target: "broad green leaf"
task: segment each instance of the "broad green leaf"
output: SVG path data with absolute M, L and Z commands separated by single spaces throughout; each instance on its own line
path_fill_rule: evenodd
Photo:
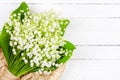
M 8 64 L 8 68 L 10 72 L 16 76 L 21 77 L 21 76 L 30 72 L 33 72 L 41 68 L 36 66 L 32 67 L 31 67 L 29 63 L 27 64 L 25 64 L 20 56 L 21 50 L 17 55 L 13 55 L 12 52 L 12 47 L 9 46 L 10 36 L 7 32 L 5 27 L 7 26 L 8 27 L 15 27 L 13 26 L 9 26 L 9 25 L 7 22 L 4 26 L 0 35 L 0 45 L 3 51 L 3 52 Z M 23 23 L 22 19 L 24 19 L 25 15 L 24 13 L 29 13 L 28 5 L 24 2 L 22 2 L 20 6 L 14 11 L 11 13 L 10 18 L 11 19 L 13 20 L 16 19 L 22 23 Z M 66 49 L 70 51 L 67 56 L 65 55 L 64 55 L 56 62 L 61 63 L 65 63 L 72 55 L 72 53 L 75 48 L 75 46 L 71 43 L 68 41 L 66 41 L 66 44 L 62 47 L 65 51 Z M 61 32 L 64 33 L 60 35 L 64 36 L 65 30 L 67 26 L 70 22 L 70 21 L 66 19 L 63 19 L 59 20 L 59 21 L 61 29 Z M 46 70 L 52 70 L 52 71 L 56 69 L 58 67 L 53 66 L 49 68 L 46 68 Z M 19 14 L 19 18 L 18 16 Z
M 67 41 L 66 40 L 66 44 L 62 47 L 65 49 L 71 50 L 72 51 L 76 48 L 71 42 Z
M 3 28 L 3 29 L 0 36 L 0 44 L 2 49 L 7 62 L 8 62 L 9 57 L 11 50 L 10 52 L 11 49 L 9 45 L 10 36 L 6 31 L 5 26 L 8 26 L 7 22 L 4 27 Z
M 67 49 L 70 50 L 70 51 L 66 57 L 65 55 L 56 62 L 60 63 L 64 63 L 69 60 L 69 59 L 72 55 L 73 51 L 76 47 L 71 43 L 68 41 L 66 41 L 66 43 L 63 47 L 63 49 Z
M 14 14 L 14 12 L 17 16 L 18 13 L 23 13 L 27 11 L 29 10 L 27 9 L 29 9 L 27 4 L 24 2 L 22 2 L 20 6 L 15 10 L 11 13 Z M 21 12 L 21 10 L 24 10 L 24 12 Z
M 13 55 L 11 56 L 12 53 L 12 50 L 11 51 L 12 47 L 9 46 L 9 41 L 10 41 L 10 35 L 7 33 L 6 28 L 5 28 L 7 25 L 8 27 L 12 27 L 12 26 L 9 26 L 9 24 L 7 23 L 4 26 L 0 35 L 0 45 L 2 49 L 7 62 L 8 63 L 8 67 L 9 67 L 14 64 L 9 64 L 9 62 L 11 62 L 12 60 L 18 60 L 16 59 L 17 57 L 16 55 L 14 56 Z M 16 10 L 11 13 L 10 17 L 12 17 L 12 19 L 14 20 L 14 19 L 19 19 L 18 16 L 15 16 L 15 14 L 18 15 L 19 13 L 22 14 L 20 15 L 20 21 L 22 21 L 22 19 L 24 19 L 24 15 L 23 15 L 25 12 L 28 12 L 28 7 L 27 4 L 24 2 L 21 3 L 21 5 L 19 6 L 20 7 L 15 10 Z M 22 12 L 21 10 L 23 10 Z M 10 58 L 10 57 L 12 57 Z M 13 73 L 13 72 L 12 72 Z M 14 75 L 15 75 L 15 74 Z
M 15 10 L 11 13 L 11 15 L 14 19 L 18 19 L 18 17 L 19 13 L 21 17 L 20 16 L 20 20 L 21 22 L 23 18 L 24 20 L 24 13 L 29 11 L 28 5 L 24 2 L 22 2 L 20 6 Z M 14 16 L 15 15 L 17 16 Z
M 0 38 L 1 36 L 1 30 L 0 32 Z M 0 44 L 0 49 L 1 47 L 1 42 Z
M 63 34 L 60 34 L 63 36 L 65 32 L 66 27 L 67 27 L 70 22 L 68 19 L 61 19 L 63 20 L 59 20 L 60 26 Z

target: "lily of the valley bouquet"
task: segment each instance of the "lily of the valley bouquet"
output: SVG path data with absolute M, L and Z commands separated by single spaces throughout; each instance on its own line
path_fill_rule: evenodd
M 11 13 L 9 18 L 8 22 L 6 22 L 0 34 L 0 46 L 2 50 L 3 54 L 2 56 L 2 53 L 0 53 L 3 58 L 5 58 L 5 60 L 6 61 L 2 62 L 5 66 L 4 71 L 0 70 L 0 80 L 58 80 L 58 77 L 62 74 L 58 74 L 61 73 L 63 71 L 64 67 L 64 65 L 69 59 L 72 55 L 73 51 L 75 48 L 75 46 L 71 43 L 63 38 L 65 31 L 65 30 L 67 26 L 70 22 L 68 19 L 60 18 L 55 12 L 51 10 L 46 12 L 42 12 L 38 14 L 32 14 L 29 9 L 27 4 L 24 2 L 22 2 L 19 8 L 18 8 Z

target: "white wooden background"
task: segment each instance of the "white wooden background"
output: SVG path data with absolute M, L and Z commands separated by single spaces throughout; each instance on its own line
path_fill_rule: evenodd
M 120 80 L 120 0 L 38 0 L 23 0 L 29 3 L 28 4 L 33 12 L 39 12 L 53 8 L 56 11 L 61 12 L 64 17 L 68 18 L 72 21 L 66 31 L 65 38 L 75 44 L 77 48 L 74 52 L 74 54 L 70 61 L 68 61 L 65 72 L 63 74 L 60 80 Z M 16 8 L 22 0 L 16 1 L 18 0 L 1 0 L 0 3 L 0 29 L 8 18 L 10 12 Z

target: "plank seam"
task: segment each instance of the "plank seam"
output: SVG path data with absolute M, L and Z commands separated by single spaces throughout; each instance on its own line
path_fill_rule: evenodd
M 120 44 L 111 45 L 107 44 L 97 44 L 93 45 L 95 44 L 92 44 L 88 45 L 75 45 L 76 47 L 81 46 L 108 46 L 106 47 L 111 46 L 120 46 Z
M 71 58 L 70 60 L 106 60 L 104 61 L 111 60 L 120 60 L 120 58 L 82 58 L 76 59 L 78 58 L 74 59 Z

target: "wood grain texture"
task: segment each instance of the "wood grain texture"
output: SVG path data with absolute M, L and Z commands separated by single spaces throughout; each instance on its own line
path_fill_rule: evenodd
M 74 43 L 77 47 L 71 59 L 68 63 L 66 67 L 66 69 L 61 79 L 59 80 L 120 80 L 120 75 L 119 77 L 120 71 L 120 36 L 119 38 L 120 32 L 120 0 L 24 0 L 25 1 L 29 3 L 30 8 L 34 13 L 43 11 L 48 10 L 52 8 L 54 10 L 58 12 L 63 16 L 70 19 L 71 23 L 70 24 L 66 30 L 66 34 L 65 34 L 64 38 Z M 5 22 L 6 22 L 11 11 L 18 7 L 19 3 L 23 1 L 23 0 L 12 0 L 11 2 L 7 0 L 1 0 L 0 3 L 0 30 Z
M 119 9 L 120 5 L 119 4 L 117 5 L 101 5 L 97 4 L 99 5 L 93 4 L 95 5 L 88 5 L 90 4 L 86 5 L 80 5 L 82 4 L 76 5 L 62 5 L 46 4 L 31 4 L 29 5 L 32 11 L 38 12 L 47 10 L 52 9 L 53 9 L 58 12 L 61 12 L 62 13 L 64 17 L 120 17 L 120 13 Z M 5 6 L 5 3 L 0 3 L 0 6 L 4 7 L 0 9 L 0 10 L 4 11 L 8 11 L 9 12 L 17 7 L 18 7 L 19 4 L 14 4 L 6 3 L 6 4 Z M 6 6 L 6 5 L 10 8 L 8 9 Z M 74 14 L 76 15 L 73 15 Z
M 120 75 L 119 77 L 120 73 L 120 68 L 119 70 L 120 66 L 120 60 L 70 60 L 67 65 L 66 68 L 66 69 L 60 80 L 120 80 Z
M 80 60 L 120 60 L 120 46 L 97 46 L 92 45 L 88 46 L 77 46 L 75 51 L 74 52 L 72 57 L 71 58 L 73 61 L 74 59 L 77 60 L 75 59 Z
M 119 18 L 115 19 L 117 18 L 69 18 L 71 22 L 69 26 L 67 27 L 65 36 L 64 37 L 65 39 L 70 41 L 74 43 L 76 45 L 120 45 L 120 36 L 119 38 L 120 30 L 120 20 Z M 1 24 L 0 25 L 1 27 L 0 27 L 2 30 L 2 27 L 6 21 L 7 21 L 9 14 L 8 12 L 4 13 L 0 12 L 3 13 L 0 16 L 1 19 L 0 20 Z M 70 35 L 72 36 L 69 36 Z
M 120 1 L 118 0 L 49 0 L 51 1 L 47 0 L 24 0 L 25 1 L 29 3 L 73 3 L 71 4 L 76 3 L 120 3 Z M 18 0 L 20 1 L 16 0 L 11 0 L 13 1 L 5 0 L 1 0 L 0 2 L 5 3 L 19 3 L 23 1 L 23 0 Z

